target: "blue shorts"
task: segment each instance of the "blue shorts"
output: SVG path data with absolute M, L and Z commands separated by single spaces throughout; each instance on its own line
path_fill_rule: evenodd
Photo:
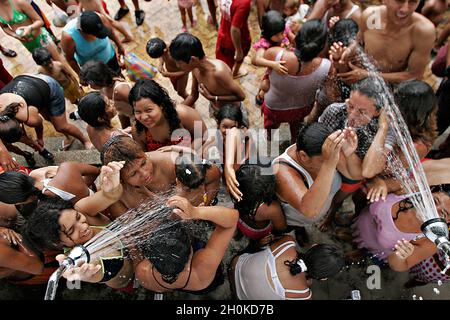
M 49 87 L 50 91 L 50 103 L 47 109 L 50 115 L 54 117 L 59 116 L 65 113 L 66 109 L 65 102 L 64 92 L 59 83 L 53 78 L 49 76 L 42 74 L 38 74 L 33 76 L 41 79 L 46 82 Z

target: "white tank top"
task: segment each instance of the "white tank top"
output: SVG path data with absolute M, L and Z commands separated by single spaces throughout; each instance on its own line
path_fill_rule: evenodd
M 284 253 L 288 249 L 295 246 L 294 241 L 287 241 L 276 248 L 272 251 L 270 247 L 267 247 L 262 251 L 252 254 L 244 254 L 240 256 L 235 267 L 235 282 L 236 292 L 239 300 L 305 300 L 310 298 L 312 294 L 311 289 L 297 290 L 285 289 L 279 280 L 276 268 L 276 259 Z M 285 293 L 309 293 L 308 297 L 302 298 L 287 298 Z M 268 267 L 270 272 L 270 276 L 272 280 L 273 287 L 267 278 L 266 273 L 266 267 Z M 276 250 L 279 252 L 275 254 Z
M 320 212 L 316 217 L 312 219 L 305 216 L 305 215 L 298 211 L 288 203 L 280 200 L 281 205 L 285 214 L 286 218 L 287 225 L 292 226 L 301 226 L 318 225 L 324 220 L 326 215 L 328 211 L 331 206 L 332 201 L 335 195 L 339 191 L 342 182 L 340 174 L 335 170 L 330 192 Z M 288 149 L 284 153 L 275 159 L 272 163 L 273 164 L 281 160 L 282 160 L 290 164 L 301 176 L 305 178 L 307 183 L 306 187 L 309 189 L 314 182 L 310 174 L 287 154 Z

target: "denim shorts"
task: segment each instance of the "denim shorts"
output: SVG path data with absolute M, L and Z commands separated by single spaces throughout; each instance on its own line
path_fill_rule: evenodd
M 48 111 L 50 115 L 55 117 L 64 114 L 66 110 L 64 92 L 62 88 L 58 82 L 53 78 L 49 76 L 42 74 L 38 74 L 34 76 L 46 82 L 49 87 L 50 91 L 50 104 L 48 107 Z

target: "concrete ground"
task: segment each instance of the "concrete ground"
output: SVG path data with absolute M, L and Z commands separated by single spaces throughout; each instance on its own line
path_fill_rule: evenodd
M 349 299 L 352 290 L 360 290 L 362 299 L 412 299 L 414 294 L 419 298 L 428 299 L 447 298 L 449 290 L 439 286 L 440 295 L 436 294 L 433 290 L 438 285 L 430 285 L 426 287 L 416 288 L 414 292 L 403 289 L 403 285 L 408 279 L 408 273 L 396 273 L 385 267 L 378 269 L 369 259 L 358 264 L 350 265 L 334 278 L 324 282 L 314 282 L 313 287 L 314 299 Z M 148 3 L 141 0 L 141 7 L 147 14 L 143 25 L 137 29 L 134 19 L 133 11 L 122 20 L 136 37 L 135 41 L 125 45 L 127 52 L 133 52 L 157 66 L 157 62 L 147 56 L 145 46 L 148 39 L 157 36 L 169 43 L 181 30 L 181 21 L 176 1 L 154 0 Z M 82 284 L 81 290 L 69 290 L 62 281 L 59 288 L 57 299 L 153 299 L 153 293 L 141 288 L 136 289 L 133 295 L 110 289 L 103 285 Z M 255 106 L 254 97 L 257 93 L 259 82 L 264 71 L 262 67 L 258 69 L 251 65 L 249 56 L 247 57 L 243 67 L 249 71 L 248 75 L 238 80 L 247 94 L 245 105 L 249 113 L 251 127 L 262 128 L 263 124 L 259 108 Z M 50 124 L 46 122 L 45 131 L 47 148 L 56 154 L 56 163 L 72 160 L 95 164 L 99 164 L 98 152 L 81 150 L 81 144 L 75 142 L 70 151 L 57 152 L 62 136 L 55 132 Z M 14 58 L 1 57 L 7 69 L 14 75 L 29 72 L 35 72 L 37 68 L 27 50 L 18 41 L 3 35 L 1 44 L 18 52 L 18 57 Z M 194 9 L 198 24 L 195 29 L 189 28 L 191 32 L 200 38 L 208 56 L 214 57 L 216 34 L 214 28 L 206 23 L 207 9 L 206 0 L 200 0 Z M 45 287 L 21 287 L 0 281 L 0 299 L 42 299 L 45 291 Z M 163 299 L 232 299 L 227 280 L 221 287 L 204 297 L 181 293 L 166 294 Z M 335 243 L 343 247 L 348 252 L 353 249 L 351 244 L 338 240 L 335 236 L 333 230 L 323 233 L 316 229 L 309 229 L 311 243 Z M 216 128 L 214 120 L 208 118 L 207 101 L 201 95 L 195 107 L 201 114 L 209 128 Z M 226 266 L 232 257 L 246 246 L 247 242 L 242 239 L 238 241 L 233 240 L 224 260 Z M 156 80 L 168 90 L 171 97 L 178 102 L 182 100 L 173 89 L 169 80 L 158 74 Z M 253 41 L 259 38 L 259 28 L 257 24 L 255 7 L 253 8 L 249 20 Z M 288 127 L 283 125 L 280 129 L 280 144 L 286 145 L 290 139 Z M 437 90 L 440 79 L 433 76 L 428 67 L 425 80 Z M 219 205 L 233 206 L 223 187 L 219 196 Z M 35 0 L 51 20 L 54 14 L 51 8 L 42 0 Z M 114 14 L 118 8 L 117 1 L 107 1 L 110 12 Z M 35 155 L 39 167 L 45 165 L 44 161 Z M 370 277 L 375 271 L 375 276 L 379 269 L 380 279 Z M 61 32 L 60 28 L 52 27 L 58 37 Z M 68 103 L 68 113 L 77 108 Z M 84 130 L 85 125 L 79 121 L 75 123 Z M 131 1 L 127 1 L 128 6 L 132 9 Z M 23 159 L 17 155 L 18 160 L 23 163 Z M 363 6 L 368 6 L 366 1 Z

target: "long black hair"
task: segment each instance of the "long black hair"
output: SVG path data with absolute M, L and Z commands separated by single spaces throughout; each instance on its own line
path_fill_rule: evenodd
M 142 99 L 146 98 L 150 100 L 161 108 L 165 118 L 168 122 L 171 134 L 177 129 L 181 128 L 181 122 L 177 113 L 174 102 L 171 100 L 166 90 L 162 87 L 155 81 L 146 79 L 147 80 L 138 80 L 131 90 L 129 94 L 129 103 L 134 107 L 136 102 Z M 143 132 L 147 129 L 143 124 L 136 120 L 136 128 L 139 133 Z
M 167 226 L 159 227 L 148 235 L 148 240 L 140 244 L 140 249 L 144 257 L 149 260 L 161 275 L 163 280 L 167 283 L 174 283 L 178 278 L 179 273 L 183 271 L 189 259 L 191 252 L 191 237 L 186 227 L 181 223 L 174 224 L 170 224 Z
M 39 199 L 43 199 L 47 198 L 40 190 L 35 187 L 35 182 L 32 177 L 22 172 L 15 172 L 11 171 L 0 174 L 0 201 L 9 204 L 16 204 L 28 201 L 31 197 L 35 196 Z
M 51 198 L 40 201 L 25 225 L 22 235 L 26 244 L 35 250 L 42 252 L 48 250 L 55 250 L 62 249 L 63 244 L 60 238 L 61 234 L 61 227 L 59 223 L 59 219 L 63 210 L 69 209 L 73 209 L 74 205 L 69 201 L 64 200 L 54 197 L 56 198 Z
M 294 276 L 305 271 L 307 278 L 318 279 L 325 279 L 335 275 L 340 272 L 345 265 L 344 255 L 340 249 L 333 245 L 323 244 L 319 244 L 312 247 L 303 254 L 298 252 L 296 259 L 291 261 L 287 260 L 283 263 L 289 267 L 290 273 Z
M 301 61 L 306 62 L 313 60 L 323 49 L 325 46 L 327 39 L 328 32 L 326 24 L 319 19 L 312 19 L 303 24 L 302 27 L 296 36 L 295 41 L 296 45 L 295 54 Z
M 258 206 L 264 203 L 269 204 L 276 198 L 275 188 L 276 184 L 275 176 L 271 170 L 271 166 L 265 165 L 259 164 L 242 164 L 236 173 L 236 178 L 239 184 L 239 187 L 243 195 L 241 201 L 235 202 L 234 206 L 239 212 L 240 216 L 247 216 L 254 220 Z

